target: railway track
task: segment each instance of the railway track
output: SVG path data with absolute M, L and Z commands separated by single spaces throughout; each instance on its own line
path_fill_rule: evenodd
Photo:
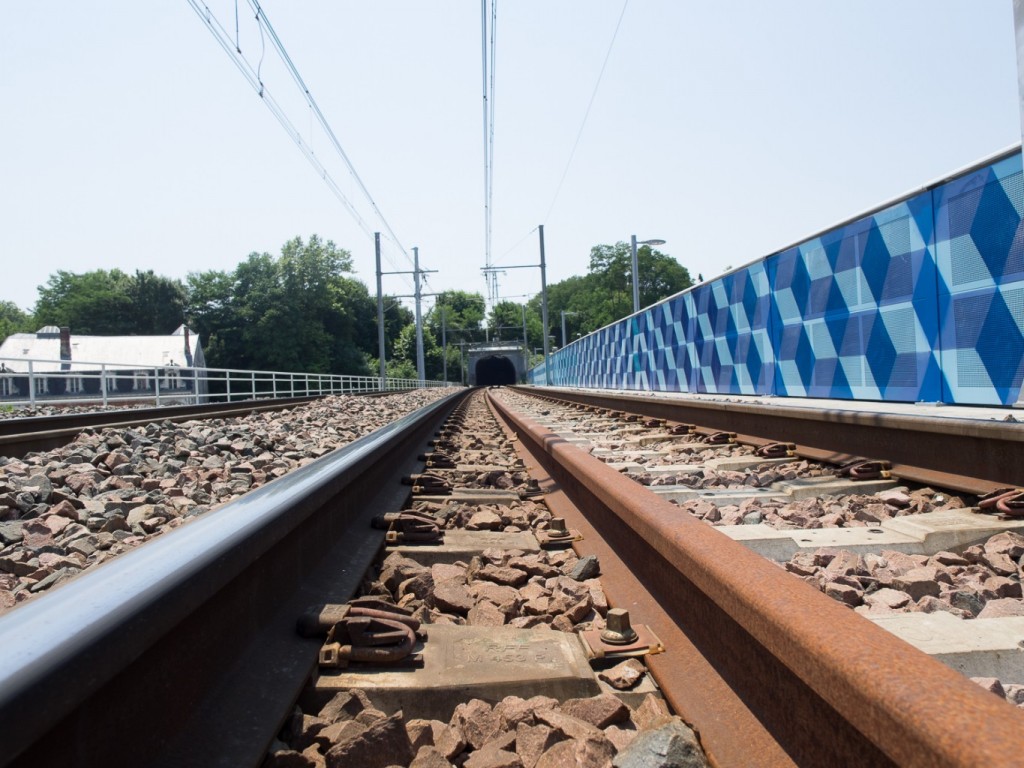
M 112 408 L 97 411 L 17 418 L 0 418 L 0 456 L 21 457 L 31 452 L 48 450 L 63 445 L 85 429 L 120 428 L 143 425 L 153 422 L 180 422 L 199 418 L 206 419 L 226 418 L 240 414 L 288 409 L 318 400 L 321 396 L 305 396 L 301 397 L 249 400 L 220 403 L 120 409 Z M 352 396 L 377 397 L 400 394 L 399 389 L 394 391 L 353 393 Z
M 522 637 L 591 637 L 590 661 L 602 671 L 619 661 L 615 647 L 601 644 L 601 632 L 620 627 L 624 608 L 654 653 L 643 657 L 671 710 L 693 728 L 713 765 L 1016 765 L 1024 747 L 1019 711 L 720 532 L 540 423 L 544 405 L 525 409 L 510 392 L 488 392 L 488 407 L 504 421 L 505 437 L 470 418 L 460 392 L 251 493 L 0 618 L 1 756 L 10 765 L 76 764 L 243 765 L 302 759 L 354 765 L 360 744 L 395 730 L 397 707 L 405 711 L 404 739 L 450 763 L 473 765 L 518 754 L 517 738 L 500 733 L 517 698 L 553 690 L 562 707 L 536 700 L 516 725 L 545 736 L 550 758 L 600 765 L 663 728 L 681 728 L 651 693 L 622 693 L 632 710 L 595 715 L 596 680 L 552 683 L 556 668 L 522 657 L 544 673 L 528 679 L 519 666 Z M 514 679 L 461 682 L 463 701 L 450 690 L 388 687 L 383 680 L 419 674 L 413 661 L 393 673 L 317 665 L 346 645 L 296 633 L 296 620 L 315 606 L 342 604 L 361 593 L 400 606 L 426 633 L 415 651 L 428 668 L 447 637 L 461 649 L 481 644 Z M 350 688 L 367 689 L 374 707 L 335 698 Z M 403 523 L 385 517 L 390 532 L 373 527 L 374 518 L 404 509 L 414 513 Z M 956 481 L 972 488 L 1004 482 L 998 472 Z M 444 530 L 444 544 L 411 542 L 435 528 Z M 811 442 L 808 449 L 843 456 L 845 451 Z M 424 566 L 425 552 L 455 550 Z M 747 426 L 756 442 L 771 439 Z M 476 724 L 499 723 L 484 735 Z M 476 642 L 457 632 L 475 629 Z

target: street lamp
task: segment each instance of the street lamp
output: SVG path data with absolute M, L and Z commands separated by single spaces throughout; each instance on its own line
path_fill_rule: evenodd
M 666 241 L 661 239 L 651 239 L 638 242 L 636 236 L 632 234 L 631 239 L 632 290 L 633 292 L 633 314 L 637 313 L 640 308 L 637 246 L 642 245 L 655 246 L 664 245 Z
M 566 315 L 576 315 L 579 313 L 575 311 L 561 311 L 561 321 L 562 341 L 562 345 L 563 349 L 567 344 L 566 323 Z

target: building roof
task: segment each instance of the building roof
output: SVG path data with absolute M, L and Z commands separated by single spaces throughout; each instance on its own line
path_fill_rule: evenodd
M 176 365 L 185 367 L 189 365 L 185 352 L 185 326 L 181 325 L 172 334 L 157 336 L 92 336 L 71 334 L 71 370 L 94 370 L 101 364 L 133 368 Z M 7 337 L 0 346 L 0 362 L 10 371 L 23 372 L 28 371 L 28 360 L 33 360 L 33 370 L 39 372 L 60 371 L 61 367 L 59 335 L 52 334 L 51 325 L 35 333 L 19 333 Z M 200 348 L 198 335 L 189 329 L 189 357 L 194 360 Z

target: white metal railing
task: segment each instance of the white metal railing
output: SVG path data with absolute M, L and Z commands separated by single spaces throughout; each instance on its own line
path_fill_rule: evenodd
M 435 381 L 365 376 L 175 366 L 142 366 L 127 364 L 0 357 L 0 405 L 34 406 L 38 403 L 63 404 L 146 402 L 152 401 L 156 404 L 222 402 L 264 398 L 282 398 L 385 391 L 459 385 Z

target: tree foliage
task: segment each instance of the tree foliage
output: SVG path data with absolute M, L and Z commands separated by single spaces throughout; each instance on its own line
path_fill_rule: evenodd
M 434 305 L 424 316 L 425 332 L 425 374 L 428 379 L 445 380 L 445 362 L 443 342 L 447 340 L 447 381 L 460 381 L 460 361 L 464 361 L 465 356 L 461 351 L 465 344 L 485 340 L 484 323 L 486 312 L 486 303 L 481 293 L 455 290 L 438 293 Z M 432 342 L 437 348 L 437 355 L 429 355 L 427 337 L 432 337 Z
M 35 330 L 31 315 L 21 309 L 11 301 L 0 301 L 0 342 L 11 334 L 31 332 Z
M 592 247 L 588 275 L 575 276 L 548 286 L 549 334 L 557 340 L 556 345 L 561 345 L 561 312 L 566 310 L 566 329 L 570 342 L 578 334 L 585 334 L 632 314 L 632 270 L 630 244 L 619 242 L 614 245 L 599 245 Z M 693 284 L 687 269 L 669 256 L 647 246 L 639 246 L 638 252 L 640 307 L 646 307 L 687 288 Z M 530 308 L 539 314 L 541 299 L 538 295 L 530 301 Z
M 150 270 L 129 275 L 117 269 L 109 270 L 99 269 L 79 274 L 61 270 L 51 276 L 46 285 L 39 287 L 39 297 L 34 310 L 36 325 L 70 326 L 76 333 L 90 335 L 150 335 L 170 333 L 184 321 L 185 287 L 180 281 L 156 275 Z
M 0 337 L 46 325 L 71 326 L 73 333 L 104 335 L 167 334 L 184 321 L 202 337 L 208 362 L 212 367 L 373 375 L 379 370 L 376 297 L 350 275 L 353 260 L 348 252 L 313 234 L 307 241 L 297 237 L 284 244 L 278 256 L 255 251 L 229 271 L 192 272 L 184 283 L 146 271 L 130 275 L 116 269 L 74 273 L 60 270 L 41 288 L 33 317 L 8 302 L 0 303 Z M 569 341 L 632 313 L 632 276 L 629 244 L 621 242 L 592 248 L 588 273 L 550 285 L 548 334 L 556 346 L 561 346 L 561 314 L 564 310 Z M 458 382 L 462 345 L 485 341 L 521 341 L 523 334 L 523 305 L 512 301 L 499 301 L 488 313 L 481 293 L 455 290 L 438 293 L 433 307 L 424 315 L 425 376 L 440 380 L 446 372 L 443 341 L 447 341 L 448 380 Z M 416 336 L 412 313 L 395 297 L 383 297 L 386 369 L 389 376 L 416 378 Z M 692 285 L 688 271 L 670 257 L 644 245 L 638 250 L 641 302 L 645 307 Z M 540 295 L 526 303 L 527 350 L 543 347 Z
M 453 290 L 439 293 L 432 308 L 425 315 L 425 325 L 430 328 L 440 342 L 442 332 L 442 322 L 450 339 L 475 340 L 480 337 L 486 312 L 486 302 L 480 293 Z
M 230 273 L 216 272 L 193 273 L 189 277 L 189 320 L 206 341 L 211 365 L 232 368 L 333 373 L 370 374 L 369 355 L 376 351 L 376 304 L 362 283 L 344 275 L 351 270 L 351 255 L 334 244 L 313 234 L 306 243 L 298 236 L 283 245 L 279 258 L 267 253 L 252 253 Z

